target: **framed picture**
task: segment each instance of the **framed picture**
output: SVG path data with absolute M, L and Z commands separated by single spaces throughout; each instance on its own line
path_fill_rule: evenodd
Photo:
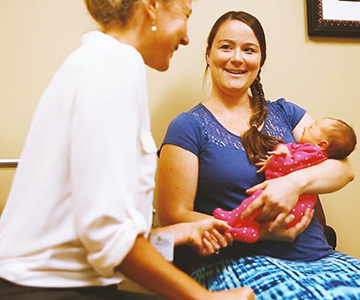
M 360 0 L 307 0 L 307 14 L 308 32 L 309 36 L 323 36 L 346 37 L 360 37 Z

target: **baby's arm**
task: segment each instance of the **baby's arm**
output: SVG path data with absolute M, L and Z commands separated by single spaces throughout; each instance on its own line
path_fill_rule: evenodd
M 269 165 L 271 160 L 274 155 L 279 156 L 286 156 L 290 157 L 291 155 L 289 148 L 285 144 L 281 143 L 275 146 L 273 151 L 269 151 L 266 159 L 260 159 L 260 161 L 254 165 L 261 168 L 256 172 L 259 173 L 265 171 L 268 166 Z
M 269 151 L 268 154 L 271 155 L 277 155 L 281 156 L 281 155 L 285 156 L 289 156 L 290 158 L 291 154 L 290 151 L 287 145 L 282 143 L 280 144 L 278 144 L 275 146 L 273 151 Z

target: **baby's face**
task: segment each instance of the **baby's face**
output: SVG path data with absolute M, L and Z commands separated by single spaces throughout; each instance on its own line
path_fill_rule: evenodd
M 300 141 L 300 143 L 305 143 L 307 142 L 315 144 L 319 143 L 322 140 L 326 140 L 327 138 L 327 133 L 331 130 L 332 126 L 335 121 L 331 119 L 327 118 L 323 118 L 323 119 L 318 120 L 313 123 L 309 126 L 304 128 Z

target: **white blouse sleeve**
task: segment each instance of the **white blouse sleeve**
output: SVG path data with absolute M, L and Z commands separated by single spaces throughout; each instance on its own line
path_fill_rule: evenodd
M 111 277 L 114 273 L 114 268 L 119 265 L 132 247 L 137 236 L 148 231 L 148 226 L 142 214 L 138 212 L 134 205 L 139 183 L 139 154 L 140 141 L 139 137 L 141 120 L 140 113 L 141 97 L 146 93 L 145 76 L 144 68 L 130 59 L 127 66 L 117 66 L 116 62 L 109 60 L 82 72 L 76 97 L 71 142 L 71 168 L 72 195 L 75 214 L 75 225 L 78 237 L 88 252 L 87 260 L 103 277 Z

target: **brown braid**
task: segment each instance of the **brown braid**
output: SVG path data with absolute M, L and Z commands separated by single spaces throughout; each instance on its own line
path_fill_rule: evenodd
M 266 104 L 265 97 L 260 79 L 260 70 L 258 76 L 252 84 L 250 88 L 252 93 L 251 106 L 253 113 L 250 119 L 250 129 L 245 132 L 242 137 L 242 143 L 243 145 L 249 160 L 253 163 L 256 163 L 260 158 L 264 158 L 269 150 L 270 151 L 278 143 L 283 141 L 279 139 L 262 133 L 257 129 L 264 122 L 267 115 L 267 109 Z

